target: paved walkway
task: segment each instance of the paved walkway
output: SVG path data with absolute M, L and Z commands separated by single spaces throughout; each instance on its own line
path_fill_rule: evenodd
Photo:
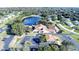
M 3 41 L 0 40 L 0 50 L 3 49 L 3 45 L 4 45 Z

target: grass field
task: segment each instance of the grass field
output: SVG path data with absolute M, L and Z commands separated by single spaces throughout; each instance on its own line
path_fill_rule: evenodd
M 73 38 L 79 43 L 79 36 L 74 34 L 69 35 Z M 65 30 L 61 27 L 58 27 L 62 30 L 63 30 L 62 34 L 69 34 L 71 33 Z M 78 32 L 79 32 L 79 31 L 78 30 Z
M 72 39 L 73 37 L 79 44 L 79 36 L 75 35 L 71 35 Z

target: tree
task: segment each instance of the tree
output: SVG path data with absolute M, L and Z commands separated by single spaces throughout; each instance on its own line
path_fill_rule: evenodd
M 25 28 L 23 24 L 18 22 L 17 22 L 13 24 L 12 27 L 12 31 L 17 35 L 21 35 L 25 32 L 24 29 Z
M 4 16 L 4 14 L 0 12 L 0 16 Z
M 49 46 L 51 49 L 51 51 L 59 51 L 59 48 L 57 44 L 49 44 Z
M 53 21 L 58 20 L 58 18 L 56 14 L 54 14 L 51 16 L 52 20 Z
M 55 44 L 40 44 L 38 48 L 39 51 L 59 51 L 59 49 L 57 45 Z
M 47 23 L 47 21 L 45 20 L 41 20 L 37 23 L 40 24 L 46 25 Z
M 11 24 L 6 24 L 7 26 L 6 32 L 8 35 L 12 35 L 13 33 L 12 34 L 12 29 Z
M 75 46 L 70 42 L 69 42 L 66 40 L 65 39 L 62 43 L 61 47 L 60 45 L 60 50 L 63 51 L 68 51 L 69 48 L 67 47 L 71 46 Z
M 40 38 L 42 42 L 47 42 L 46 35 L 41 35 Z
M 61 15 L 58 15 L 58 20 L 62 21 L 62 19 Z

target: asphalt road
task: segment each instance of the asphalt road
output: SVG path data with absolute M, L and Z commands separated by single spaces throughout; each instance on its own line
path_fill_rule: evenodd
M 8 50 L 9 49 L 9 45 L 12 40 L 14 36 L 13 35 L 9 35 L 5 38 L 4 39 L 4 48 L 3 46 L 4 50 Z
M 69 40 L 67 41 L 72 42 L 79 50 L 79 43 L 74 40 L 76 39 L 74 39 L 68 35 L 60 35 L 61 39 L 64 40 Z

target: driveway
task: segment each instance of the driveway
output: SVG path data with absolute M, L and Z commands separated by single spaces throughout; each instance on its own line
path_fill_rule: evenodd
M 9 35 L 5 38 L 4 39 L 4 47 L 3 48 L 4 50 L 8 50 L 9 49 L 9 45 L 12 40 L 14 36 L 13 35 Z
M 2 33 L 4 31 L 1 27 L 0 29 L 0 33 Z

